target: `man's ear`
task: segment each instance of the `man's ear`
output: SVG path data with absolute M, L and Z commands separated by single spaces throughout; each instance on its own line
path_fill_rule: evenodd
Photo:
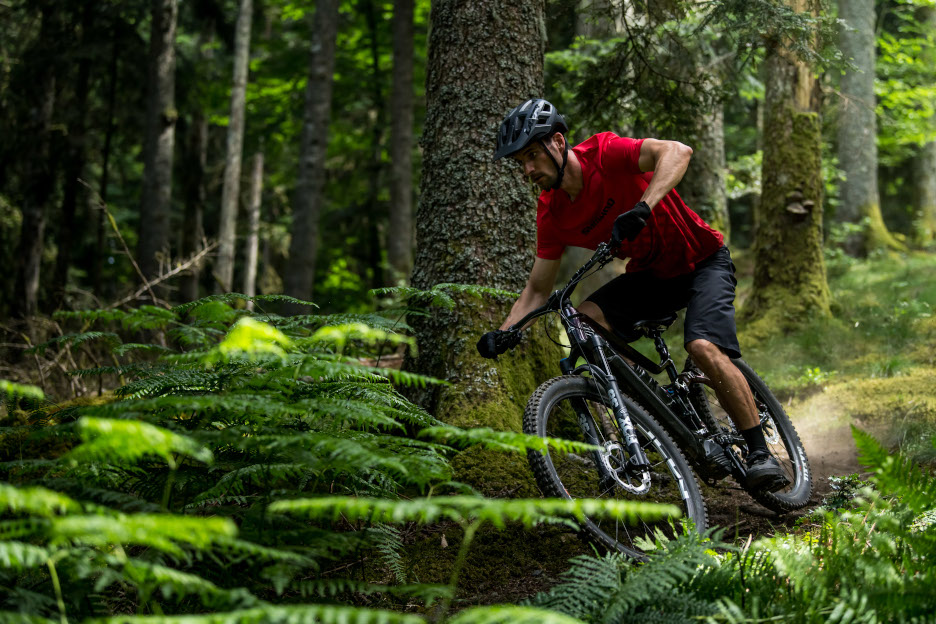
M 553 136 L 553 141 L 556 146 L 561 153 L 565 145 L 566 141 L 564 134 L 560 132 L 556 132 Z

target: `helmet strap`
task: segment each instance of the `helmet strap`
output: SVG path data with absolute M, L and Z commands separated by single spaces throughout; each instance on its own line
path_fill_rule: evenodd
M 555 190 L 559 189 L 563 180 L 565 167 L 567 163 L 568 145 L 564 135 L 564 148 L 562 160 L 562 165 L 560 166 L 548 148 L 544 140 L 540 138 L 540 143 L 553 163 L 557 171 L 557 175 L 555 183 L 550 188 L 551 190 Z

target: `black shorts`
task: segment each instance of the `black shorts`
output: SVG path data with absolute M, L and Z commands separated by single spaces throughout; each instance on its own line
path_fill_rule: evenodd
M 705 339 L 719 346 L 732 358 L 740 357 L 740 347 L 738 343 L 733 302 L 737 281 L 734 275 L 735 271 L 728 248 L 724 246 L 696 266 L 695 271 L 669 279 L 656 278 L 646 271 L 624 274 L 612 280 L 590 295 L 586 300 L 595 303 L 618 333 L 630 341 L 640 337 L 632 332 L 632 325 L 638 321 L 661 318 L 685 307 L 684 345 L 696 339 Z

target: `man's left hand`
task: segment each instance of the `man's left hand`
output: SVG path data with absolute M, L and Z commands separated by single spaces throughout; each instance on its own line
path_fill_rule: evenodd
M 651 209 L 645 202 L 640 201 L 630 210 L 618 216 L 615 221 L 613 226 L 611 243 L 613 247 L 618 247 L 624 239 L 629 241 L 633 241 L 644 227 L 651 214 Z

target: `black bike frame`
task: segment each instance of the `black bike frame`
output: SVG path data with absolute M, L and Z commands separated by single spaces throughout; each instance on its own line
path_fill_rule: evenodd
M 545 305 L 530 313 L 511 327 L 509 331 L 517 331 L 534 319 L 551 312 L 558 312 L 571 342 L 571 353 L 560 364 L 563 374 L 580 374 L 587 371 L 602 377 L 618 391 L 618 384 L 654 414 L 679 447 L 683 449 L 692 463 L 698 466 L 704 465 L 707 452 L 711 453 L 708 432 L 682 393 L 670 393 L 646 372 L 658 374 L 666 371 L 674 387 L 682 382 L 658 329 L 651 329 L 646 334 L 654 340 L 662 362 L 656 364 L 624 341 L 616 337 L 586 315 L 576 311 L 569 299 L 576 286 L 593 267 L 601 268 L 612 260 L 612 254 L 607 244 L 601 244 L 591 259 L 574 274 L 565 287 L 552 293 Z M 735 458 L 733 467 L 743 474 L 744 468 Z M 586 365 L 575 367 L 578 358 L 584 358 Z M 632 366 L 625 361 L 625 356 L 637 366 Z M 701 379 L 692 382 L 705 382 Z

